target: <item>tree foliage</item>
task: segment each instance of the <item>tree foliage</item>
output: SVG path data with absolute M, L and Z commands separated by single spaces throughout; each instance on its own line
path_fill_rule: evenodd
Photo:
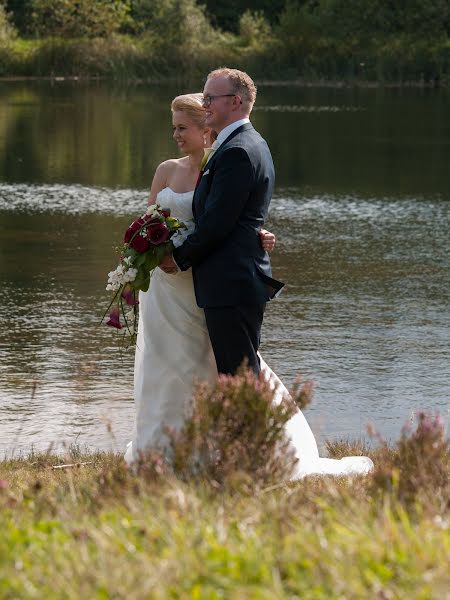
M 14 71 L 17 60 L 23 62 L 27 47 L 23 45 L 16 54 L 7 49 L 5 40 L 13 39 L 15 27 L 21 37 L 36 37 L 36 51 L 30 51 L 27 66 L 21 68 L 23 72 L 31 70 L 35 61 L 44 70 L 56 61 L 63 70 L 64 55 L 70 64 L 65 65 L 67 72 L 85 71 L 135 73 L 139 76 L 193 76 L 219 64 L 235 64 L 259 77 L 305 78 L 438 81 L 447 77 L 450 67 L 450 1 L 446 0 L 216 0 L 206 0 L 206 6 L 198 3 L 204 0 L 0 0 L 0 7 L 7 7 L 0 14 L 0 41 L 3 45 L 3 72 Z M 119 39 L 114 33 L 127 34 Z M 57 52 L 55 38 L 59 38 Z
M 239 36 L 242 44 L 247 46 L 260 45 L 269 40 L 271 36 L 271 29 L 270 25 L 262 12 L 256 12 L 246 11 L 241 15 L 239 22 Z
M 125 24 L 130 8 L 128 0 L 32 0 L 31 6 L 32 30 L 37 36 L 56 36 L 73 38 L 90 37 L 106 37 L 119 30 Z
M 0 43 L 4 44 L 15 37 L 16 32 L 12 24 L 10 23 L 9 16 L 7 13 L 6 7 L 0 1 Z
M 280 14 L 280 19 L 285 25 L 288 20 L 293 27 L 292 17 L 297 24 L 299 20 L 312 26 L 323 35 L 331 36 L 341 39 L 347 36 L 386 35 L 401 33 L 415 33 L 419 35 L 448 33 L 450 21 L 450 4 L 448 0 L 401 0 L 397 1 L 385 0 L 306 0 L 288 0 Z
M 220 29 L 237 33 L 239 29 L 240 18 L 245 12 L 257 13 L 261 13 L 268 22 L 273 25 L 278 21 L 279 16 L 283 10 L 285 5 L 285 0 L 206 0 L 205 6 L 207 14 L 214 26 Z
M 32 8 L 31 9 L 32 0 L 4 0 L 3 3 L 5 6 L 6 10 L 10 17 L 11 22 L 18 31 L 20 35 L 26 35 L 29 31 L 29 27 L 31 18 Z
M 184 71 L 188 73 L 198 69 L 201 58 L 211 52 L 211 56 L 214 57 L 214 48 L 217 44 L 217 37 L 214 30 L 205 15 L 203 9 L 196 4 L 195 0 L 156 0 L 153 4 L 153 11 L 147 13 L 148 17 L 140 22 L 144 29 L 142 39 L 147 54 L 159 57 L 162 68 L 169 73 Z M 151 3 L 142 1 L 141 6 L 143 11 L 145 4 L 149 5 Z
M 206 15 L 212 26 L 227 31 L 238 33 L 242 16 L 249 13 L 261 15 L 272 28 L 292 17 L 297 21 L 300 14 L 305 25 L 312 27 L 321 34 L 341 39 L 347 36 L 410 34 L 429 36 L 450 32 L 450 0 L 206 0 L 203 4 L 190 0 L 186 3 L 191 11 L 193 6 Z M 179 6 L 172 0 L 3 0 L 7 13 L 11 13 L 12 22 L 22 36 L 32 29 L 39 35 L 51 34 L 89 37 L 105 35 L 120 28 L 132 33 L 141 33 L 156 26 L 173 7 Z M 173 19 L 180 21 L 184 18 L 183 10 L 177 14 L 173 13 Z

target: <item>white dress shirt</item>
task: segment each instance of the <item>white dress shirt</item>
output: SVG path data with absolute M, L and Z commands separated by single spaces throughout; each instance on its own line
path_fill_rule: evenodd
M 223 143 L 229 135 L 239 127 L 245 124 L 250 122 L 249 118 L 244 118 L 230 124 L 223 129 L 219 133 L 216 141 L 217 143 L 217 147 Z

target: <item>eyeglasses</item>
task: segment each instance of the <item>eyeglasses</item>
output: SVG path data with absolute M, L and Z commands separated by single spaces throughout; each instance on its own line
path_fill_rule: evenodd
M 209 107 L 214 99 L 222 97 L 230 97 L 237 96 L 237 94 L 224 94 L 220 95 L 217 95 L 205 96 L 202 101 L 202 105 L 207 108 Z M 240 98 L 240 102 L 242 105 L 242 101 Z

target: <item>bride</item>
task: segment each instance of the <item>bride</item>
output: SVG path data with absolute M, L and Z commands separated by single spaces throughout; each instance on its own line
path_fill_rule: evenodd
M 134 374 L 135 424 L 133 438 L 126 448 L 125 460 L 130 465 L 137 461 L 141 453 L 150 448 L 164 448 L 169 441 L 164 432 L 166 425 L 179 430 L 185 419 L 195 379 L 214 383 L 217 377 L 217 368 L 209 337 L 203 310 L 196 303 L 191 270 L 168 274 L 157 268 L 153 274 L 148 292 L 139 292 L 140 310 Z M 213 136 L 205 124 L 205 113 L 202 103 L 202 94 L 187 94 L 176 97 L 172 103 L 173 136 L 184 157 L 165 161 L 157 167 L 150 191 L 149 204 L 157 203 L 171 209 L 172 215 L 184 222 L 188 227 L 173 238 L 174 245 L 179 246 L 194 229 L 192 206 L 193 195 L 205 149 L 210 143 Z M 298 461 L 294 480 L 309 474 L 332 474 L 337 475 L 367 473 L 373 466 L 372 461 L 365 457 L 347 457 L 339 460 L 320 458 L 315 438 L 300 409 L 287 423 L 286 430 Z M 276 389 L 275 402 L 279 402 L 287 391 L 281 382 L 261 358 L 261 371 Z M 275 236 L 263 230 L 260 235 L 264 250 L 272 250 Z

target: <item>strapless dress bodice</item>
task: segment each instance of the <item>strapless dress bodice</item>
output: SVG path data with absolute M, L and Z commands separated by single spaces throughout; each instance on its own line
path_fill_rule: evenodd
M 183 221 L 189 220 L 193 219 L 192 207 L 193 191 L 181 192 L 175 192 L 169 187 L 164 187 L 157 195 L 157 202 L 164 208 L 170 208 L 173 216 Z
M 173 244 L 177 247 L 177 246 L 181 245 L 188 235 L 193 232 L 195 227 L 193 217 L 192 209 L 193 191 L 181 192 L 176 192 L 169 187 L 164 187 L 157 195 L 156 201 L 164 208 L 170 208 L 172 216 L 180 220 L 186 225 L 186 229 L 180 229 L 172 239 Z

